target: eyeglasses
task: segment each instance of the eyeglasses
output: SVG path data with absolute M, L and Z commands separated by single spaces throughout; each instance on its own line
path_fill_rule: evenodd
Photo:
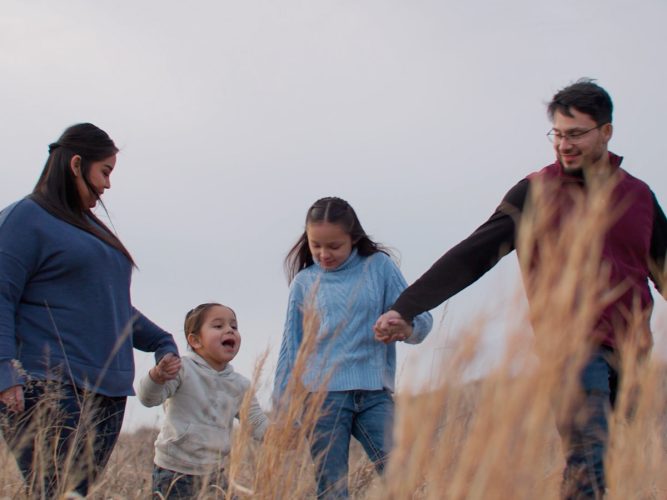
M 583 137 L 587 134 L 592 131 L 600 128 L 606 124 L 606 122 L 595 127 L 585 130 L 581 131 L 577 130 L 571 132 L 563 133 L 557 131 L 552 129 L 546 135 L 550 142 L 555 143 L 559 143 L 566 138 L 569 143 L 574 144 L 578 143 L 583 140 Z

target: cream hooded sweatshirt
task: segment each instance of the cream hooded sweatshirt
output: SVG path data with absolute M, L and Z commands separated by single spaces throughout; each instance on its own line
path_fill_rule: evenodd
M 139 399 L 145 406 L 152 407 L 164 403 L 166 417 L 155 443 L 155 464 L 163 468 L 189 475 L 204 475 L 221 468 L 222 460 L 231 451 L 231 437 L 234 418 L 238 418 L 243 399 L 251 384 L 248 379 L 234 371 L 231 365 L 227 365 L 221 372 L 210 367 L 204 359 L 194 353 L 182 357 L 182 367 L 177 377 L 163 385 L 155 384 L 148 374 L 141 379 L 137 392 Z M 251 426 L 253 438 L 262 439 L 269 421 L 253 395 L 248 410 L 248 422 Z

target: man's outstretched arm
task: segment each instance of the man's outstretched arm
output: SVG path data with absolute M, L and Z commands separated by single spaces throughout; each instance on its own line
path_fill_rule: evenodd
M 505 255 L 514 250 L 518 222 L 528 194 L 529 181 L 525 179 L 518 183 L 506 194 L 501 203 L 491 217 L 468 237 L 452 248 L 439 259 L 414 283 L 405 290 L 391 307 L 407 321 L 411 321 L 416 315 L 434 308 L 477 280 L 489 270 Z

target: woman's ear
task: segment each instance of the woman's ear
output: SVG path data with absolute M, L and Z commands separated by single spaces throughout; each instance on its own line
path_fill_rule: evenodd
M 74 176 L 77 177 L 81 174 L 81 156 L 79 155 L 73 155 L 70 161 L 70 168 Z

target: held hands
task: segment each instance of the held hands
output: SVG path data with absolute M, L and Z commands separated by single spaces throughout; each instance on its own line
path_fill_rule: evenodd
M 0 393 L 0 400 L 7 408 L 10 412 L 19 413 L 24 411 L 24 395 L 23 388 L 20 384 L 9 388 L 1 392 Z
M 378 318 L 373 328 L 375 333 L 375 339 L 386 344 L 396 341 L 404 341 L 412 335 L 413 331 L 412 325 L 404 320 L 398 312 L 391 310 L 389 310 Z
M 181 362 L 180 358 L 172 353 L 168 353 L 163 357 L 162 357 L 157 365 L 150 369 L 149 375 L 153 382 L 157 384 L 162 385 L 168 381 L 174 379 L 177 375 L 181 367 Z

